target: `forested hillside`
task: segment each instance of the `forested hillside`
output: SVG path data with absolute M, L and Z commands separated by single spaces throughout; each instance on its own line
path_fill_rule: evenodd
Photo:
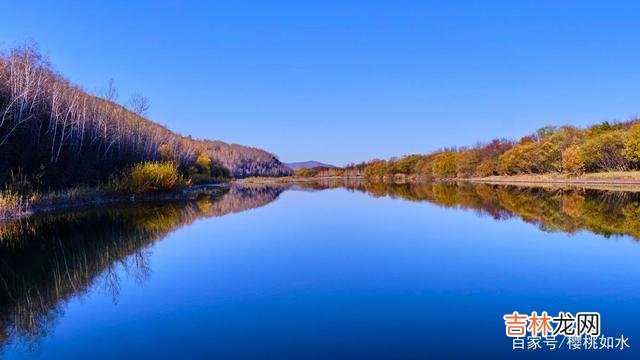
M 55 71 L 44 57 L 31 45 L 13 49 L 0 56 L 0 186 L 19 181 L 29 182 L 37 187 L 61 187 L 84 183 L 92 184 L 106 181 L 110 175 L 139 162 L 161 160 L 174 162 L 183 173 L 196 172 L 199 166 L 213 169 L 226 167 L 234 177 L 287 175 L 292 172 L 272 154 L 259 149 L 216 141 L 198 140 L 176 134 L 165 127 L 144 118 L 148 103 L 139 98 L 127 108 L 115 102 L 111 88 L 100 96 L 93 95 L 73 84 Z M 220 170 L 221 175 L 228 172 Z
M 458 178 L 483 177 L 499 175 L 542 174 L 566 174 L 570 176 L 588 173 L 636 170 L 640 169 L 640 120 L 613 123 L 605 122 L 582 129 L 571 126 L 555 127 L 551 126 L 540 129 L 534 133 L 523 137 L 518 141 L 496 139 L 491 142 L 470 147 L 443 149 L 426 155 L 413 155 L 387 160 L 372 160 L 365 165 L 364 176 L 373 179 L 380 179 L 403 175 L 417 176 L 423 178 Z

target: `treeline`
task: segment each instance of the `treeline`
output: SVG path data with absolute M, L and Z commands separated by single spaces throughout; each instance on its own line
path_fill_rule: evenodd
M 217 141 L 199 140 L 179 135 L 160 125 L 148 120 L 144 116 L 149 103 L 139 97 L 127 108 L 115 102 L 114 90 L 110 87 L 101 97 L 92 94 L 73 84 L 56 72 L 34 46 L 24 46 L 0 55 L 0 186 L 18 181 L 31 183 L 36 187 L 62 187 L 84 183 L 91 184 L 105 182 L 110 175 L 138 163 L 148 161 L 173 161 L 183 174 L 198 173 L 202 175 L 203 169 L 213 172 L 212 176 L 228 174 L 235 177 L 256 176 L 286 176 L 292 172 L 273 155 L 259 149 Z
M 344 177 L 348 178 L 355 177 L 362 177 L 366 168 L 368 164 L 365 162 L 357 164 L 350 164 L 342 168 L 332 167 L 327 167 L 321 166 L 310 168 L 302 168 L 298 169 L 294 172 L 294 176 L 302 178 L 315 177 L 319 178 L 330 177 Z
M 540 129 L 533 134 L 524 137 L 517 141 L 499 139 L 472 147 L 445 149 L 424 155 L 413 155 L 387 160 L 373 160 L 367 163 L 363 173 L 364 177 L 372 179 L 388 179 L 399 176 L 411 176 L 421 178 L 464 178 L 503 175 L 563 173 L 570 175 L 597 172 L 636 170 L 640 169 L 640 119 L 631 121 L 614 123 L 605 122 L 582 129 L 571 126 L 555 127 L 551 126 Z

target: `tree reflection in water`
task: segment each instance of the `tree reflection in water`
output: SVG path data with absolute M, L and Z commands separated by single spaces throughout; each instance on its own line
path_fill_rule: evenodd
M 463 182 L 401 183 L 386 183 L 351 180 L 327 181 L 320 182 L 300 182 L 297 186 L 310 189 L 323 189 L 340 187 L 363 192 L 375 197 L 390 197 L 413 201 L 426 201 L 443 207 L 475 210 L 480 216 L 490 216 L 497 220 L 517 217 L 526 222 L 534 224 L 544 231 L 560 231 L 570 233 L 585 230 L 607 237 L 614 235 L 628 235 L 640 241 L 640 191 L 625 191 L 613 188 L 607 189 L 550 186 L 544 187 L 534 187 L 507 185 L 497 185 Z
M 372 183 L 355 180 L 301 182 L 291 185 L 235 185 L 228 188 L 220 188 L 186 201 L 130 204 L 49 214 L 0 224 L 0 348 L 12 342 L 33 347 L 52 329 L 64 306 L 70 299 L 87 293 L 93 289 L 103 289 L 117 302 L 122 281 L 118 274 L 126 274 L 137 282 L 143 282 L 151 276 L 150 247 L 173 231 L 200 218 L 221 216 L 262 206 L 272 202 L 286 189 L 320 190 L 338 187 L 363 192 L 375 197 L 385 196 L 413 201 L 426 201 L 443 207 L 473 210 L 482 216 L 489 216 L 497 220 L 516 217 L 536 225 L 543 231 L 561 231 L 570 233 L 585 230 L 608 237 L 614 235 L 627 235 L 640 240 L 640 194 L 635 192 L 573 188 L 540 188 L 445 182 L 413 184 Z
M 263 186 L 241 187 L 233 186 L 229 188 L 218 188 L 199 195 L 188 201 L 129 204 L 48 214 L 10 222 L 0 223 L 0 348 L 14 341 L 25 347 L 37 348 L 38 341 L 50 331 L 64 306 L 70 299 L 87 293 L 92 289 L 99 288 L 107 292 L 116 302 L 121 285 L 119 274 L 125 273 L 139 283 L 150 278 L 150 247 L 173 231 L 200 218 L 222 216 L 226 214 L 263 206 L 276 199 L 287 186 Z

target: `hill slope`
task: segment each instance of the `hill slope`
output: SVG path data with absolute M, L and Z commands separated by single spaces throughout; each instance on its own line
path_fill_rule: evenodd
M 287 175 L 292 172 L 272 154 L 260 149 L 218 141 L 198 140 L 178 134 L 133 112 L 111 100 L 92 95 L 67 80 L 52 69 L 48 62 L 34 48 L 25 46 L 0 55 L 0 185 L 23 181 L 38 187 L 59 187 L 82 183 L 96 183 L 105 181 L 110 175 L 137 162 L 170 159 L 176 162 L 182 171 L 193 168 L 199 155 L 206 153 L 210 159 L 226 166 L 234 177 Z

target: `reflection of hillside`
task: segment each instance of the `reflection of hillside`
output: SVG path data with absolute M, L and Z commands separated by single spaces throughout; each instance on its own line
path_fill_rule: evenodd
M 315 190 L 321 190 L 333 188 L 338 188 L 355 189 L 359 187 L 357 186 L 362 186 L 363 182 L 361 179 L 347 178 L 320 178 L 309 181 L 296 181 L 295 185 L 302 189 Z M 361 190 L 364 190 L 363 186 Z
M 229 193 L 222 197 L 219 201 L 211 202 L 211 210 L 215 216 L 221 216 L 233 212 L 241 212 L 250 209 L 263 206 L 275 200 L 288 186 L 276 184 L 270 185 L 243 184 L 231 186 Z
M 607 237 L 613 235 L 629 235 L 640 241 L 640 194 L 636 192 L 628 192 L 613 190 L 600 190 L 573 188 L 540 188 L 482 184 L 441 182 L 396 184 L 390 183 L 356 181 L 350 183 L 300 184 L 301 187 L 320 188 L 346 187 L 349 189 L 363 191 L 374 197 L 388 196 L 413 201 L 427 201 L 445 207 L 455 207 L 474 210 L 483 215 L 488 215 L 496 219 L 518 217 L 527 222 L 535 224 L 544 231 L 560 231 L 572 233 L 582 230 L 587 230 Z
M 15 338 L 33 346 L 41 336 L 46 334 L 64 303 L 73 297 L 84 294 L 97 282 L 116 299 L 120 284 L 119 273 L 125 272 L 138 281 L 144 281 L 149 275 L 149 247 L 172 231 L 202 217 L 213 217 L 263 206 L 274 200 L 285 188 L 278 188 L 253 186 L 248 188 L 217 189 L 210 193 L 189 201 L 133 204 L 46 215 L 0 224 L 0 346 Z

